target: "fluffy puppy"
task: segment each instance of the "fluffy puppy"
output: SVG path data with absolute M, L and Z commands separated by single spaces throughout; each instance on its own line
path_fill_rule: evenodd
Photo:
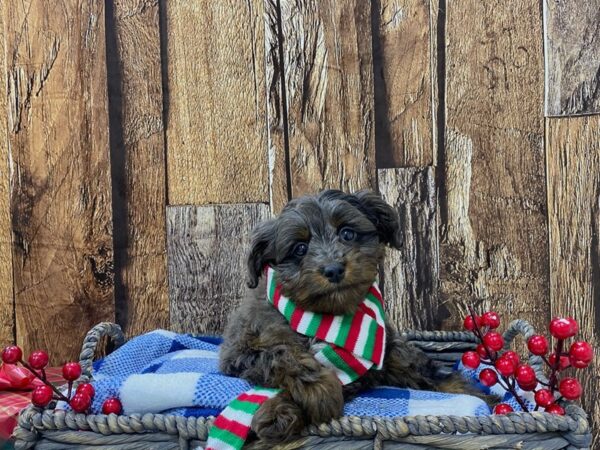
M 253 418 L 252 428 L 264 442 L 284 441 L 299 433 L 308 423 L 322 423 L 341 415 L 344 401 L 366 388 L 383 385 L 452 392 L 463 392 L 473 390 L 459 377 L 442 380 L 436 378 L 436 367 L 425 354 L 404 342 L 390 324 L 386 324 L 387 337 L 383 370 L 372 369 L 353 383 L 343 386 L 332 370 L 323 366 L 314 358 L 311 346 L 316 341 L 292 330 L 282 314 L 267 301 L 264 282 L 260 280 L 265 265 L 271 265 L 275 270 L 284 295 L 293 299 L 297 306 L 308 311 L 338 315 L 354 313 L 377 276 L 379 264 L 384 256 L 386 246 L 399 250 L 402 244 L 397 213 L 374 192 L 362 191 L 351 195 L 335 190 L 326 190 L 317 195 L 298 198 L 289 202 L 277 218 L 260 224 L 254 231 L 248 260 L 249 288 L 257 288 L 229 318 L 220 355 L 220 367 L 223 372 L 262 386 L 282 388 L 283 392 L 263 404 Z

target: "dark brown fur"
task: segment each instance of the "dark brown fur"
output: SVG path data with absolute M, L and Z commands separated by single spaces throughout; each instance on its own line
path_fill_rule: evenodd
M 341 415 L 344 402 L 364 389 L 380 385 L 386 385 L 452 392 L 474 392 L 459 376 L 443 380 L 436 379 L 436 367 L 426 355 L 402 340 L 391 325 L 387 324 L 387 341 L 383 370 L 370 370 L 365 376 L 343 387 L 333 372 L 316 361 L 310 348 L 314 341 L 292 330 L 283 316 L 266 301 L 264 283 L 259 283 L 263 268 L 267 263 L 276 270 L 284 294 L 292 299 L 303 309 L 320 313 L 351 314 L 362 300 L 376 276 L 387 245 L 400 250 L 402 242 L 397 213 L 375 193 L 364 191 L 351 195 L 330 189 L 314 197 L 304 197 L 290 201 L 278 218 L 263 223 L 255 230 L 248 262 L 251 289 L 259 286 L 230 318 L 221 349 L 221 370 L 225 373 L 241 377 L 261 386 L 283 388 L 284 392 L 263 404 L 254 417 L 252 428 L 260 438 L 267 442 L 282 441 L 297 435 L 306 424 L 325 422 Z M 324 269 L 332 264 L 344 266 L 343 279 L 333 282 L 324 275 Z M 302 256 L 294 255 L 298 243 L 307 243 L 308 252 Z M 352 229 L 356 237 L 350 241 L 344 240 L 349 234 L 342 229 Z

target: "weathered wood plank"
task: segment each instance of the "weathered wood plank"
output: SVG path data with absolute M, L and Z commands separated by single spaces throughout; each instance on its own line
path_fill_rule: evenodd
M 373 51 L 375 106 L 375 135 L 378 168 L 389 167 L 422 166 L 434 164 L 433 151 L 432 66 L 431 41 L 430 0 L 376 0 L 373 4 Z
M 285 84 L 288 125 L 291 186 L 292 196 L 315 192 L 326 187 L 339 188 L 349 191 L 375 186 L 375 170 L 372 49 L 371 36 L 371 4 L 360 0 L 341 2 L 331 0 L 298 2 L 291 0 L 282 0 L 281 5 Z M 277 157 L 282 158 L 286 150 L 279 145 L 275 150 Z M 274 199 L 276 210 L 286 202 L 282 199 Z M 283 132 L 287 130 L 272 130 L 272 134 Z M 273 145 L 283 140 L 274 138 Z
M 483 309 L 494 308 L 507 319 L 520 318 L 528 320 L 538 328 L 546 327 L 549 308 L 548 288 L 547 221 L 544 152 L 542 20 L 537 0 L 518 0 L 511 2 L 466 0 L 459 2 L 448 2 L 446 12 L 446 142 L 440 160 L 443 181 L 440 192 L 442 228 L 441 237 L 441 299 L 450 312 L 450 318 L 444 326 L 457 328 L 469 302 L 473 302 Z
M 291 181 L 289 177 L 289 157 L 287 137 L 287 113 L 286 106 L 287 102 L 286 93 L 283 86 L 283 53 L 280 43 L 281 11 L 277 0 L 265 0 L 265 47 L 267 98 L 268 142 L 268 156 L 270 200 L 272 211 L 276 212 L 280 211 L 290 198 L 291 192 Z
M 229 313 L 235 308 L 246 293 L 246 253 L 249 247 L 249 236 L 251 231 L 259 222 L 270 217 L 270 207 L 266 204 L 232 204 L 230 205 L 198 206 L 171 206 L 167 208 L 168 265 L 171 320 L 171 329 L 176 331 L 217 334 L 222 332 Z
M 166 268 L 166 227 L 165 222 L 166 188 L 160 45 L 158 3 L 139 0 L 107 2 L 107 55 L 111 136 L 115 261 L 115 291 L 118 321 L 128 335 L 136 335 L 152 329 L 169 327 L 169 311 Z
M 70 0 L 50 4 L 41 0 L 32 0 L 16 5 L 12 2 L 3 2 L 8 84 L 8 127 L 13 173 L 11 197 L 17 341 L 27 352 L 38 346 L 49 351 L 55 363 L 77 357 L 85 330 L 102 320 L 114 320 L 112 223 L 111 206 L 105 48 L 104 3 Z
M 600 116 L 547 120 L 547 149 L 548 205 L 550 244 L 550 274 L 551 310 L 553 315 L 574 316 L 579 323 L 582 337 L 596 349 L 600 343 Z M 584 386 L 583 404 L 592 421 L 592 429 L 597 430 L 600 423 L 600 379 L 597 375 L 600 358 L 597 350 L 595 361 L 591 367 L 577 373 Z M 594 449 L 600 445 L 600 434 L 596 431 Z
M 546 114 L 550 116 L 561 116 L 600 113 L 600 0 L 584 0 L 556 1 L 544 0 L 546 68 Z
M 11 226 L 9 196 L 10 189 L 9 152 L 7 137 L 7 121 L 6 117 L 7 107 L 5 47 L 3 16 L 0 12 L 0 84 L 3 88 L 0 92 L 0 110 L 3 114 L 0 118 L 0 349 L 14 341 L 14 333 L 15 329 L 14 316 L 13 281 L 11 242 Z
M 241 4 L 238 0 L 214 1 L 163 0 L 161 4 L 165 12 L 167 32 L 165 62 L 167 67 L 166 132 L 167 145 L 168 199 L 170 204 L 190 204 L 225 202 L 265 202 L 269 200 L 267 165 L 267 134 L 265 72 L 264 11 L 263 0 L 250 0 Z
M 378 169 L 379 191 L 387 202 L 396 208 L 399 214 L 404 241 L 402 251 L 388 251 L 383 266 L 383 286 L 389 316 L 398 329 L 422 329 L 429 330 L 438 329 L 442 318 L 439 313 L 438 302 L 439 259 L 438 244 L 437 198 L 434 169 L 429 167 L 426 168 Z

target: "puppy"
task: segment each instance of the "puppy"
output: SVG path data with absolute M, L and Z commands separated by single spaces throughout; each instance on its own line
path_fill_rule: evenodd
M 243 378 L 254 384 L 284 389 L 281 393 L 263 404 L 253 418 L 252 428 L 263 442 L 281 442 L 298 434 L 306 425 L 326 422 L 341 415 L 344 402 L 364 389 L 382 385 L 451 392 L 473 392 L 466 382 L 456 375 L 443 381 L 436 378 L 436 366 L 425 354 L 403 341 L 389 323 L 385 323 L 386 341 L 382 370 L 369 369 L 363 376 L 344 386 L 333 371 L 315 359 L 316 341 L 293 330 L 287 320 L 266 298 L 264 282 L 231 316 L 225 331 L 220 356 L 220 367 L 224 373 Z M 283 294 L 292 299 L 298 307 L 306 311 L 337 315 L 354 314 L 375 280 L 387 246 L 399 250 L 402 244 L 397 213 L 374 192 L 363 191 L 350 195 L 337 190 L 326 190 L 317 195 L 298 198 L 289 202 L 277 218 L 260 224 L 254 231 L 248 260 L 249 288 L 257 288 L 265 266 L 269 265 L 274 269 Z

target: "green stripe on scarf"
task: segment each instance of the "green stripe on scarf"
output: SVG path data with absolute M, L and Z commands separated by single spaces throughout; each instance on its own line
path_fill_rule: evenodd
M 360 377 L 339 355 L 335 352 L 331 346 L 327 346 L 323 348 L 322 353 L 333 365 L 348 375 L 348 377 L 354 381 Z
M 217 439 L 222 441 L 226 443 L 235 448 L 241 449 L 244 445 L 245 441 L 231 432 L 225 429 L 213 427 L 211 427 L 210 432 L 211 438 Z

